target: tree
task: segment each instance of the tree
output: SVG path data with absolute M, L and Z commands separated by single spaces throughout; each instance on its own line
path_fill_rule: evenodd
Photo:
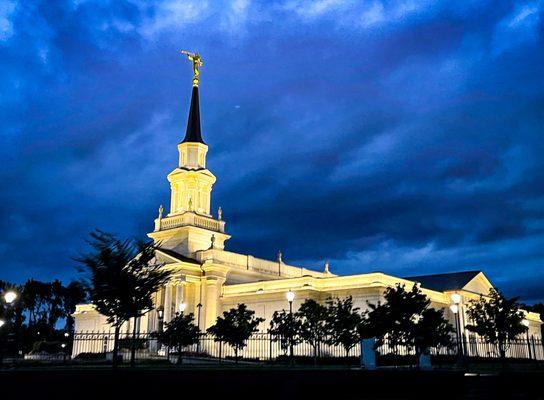
M 183 347 L 189 346 L 198 342 L 201 333 L 199 327 L 196 326 L 194 322 L 194 314 L 190 313 L 190 314 L 177 313 L 175 317 L 169 322 L 165 324 L 165 328 L 163 331 L 156 334 L 159 342 L 167 346 L 176 348 L 178 355 L 177 363 L 182 364 L 182 351 Z
M 76 309 L 76 305 L 84 302 L 87 298 L 87 291 L 85 285 L 81 282 L 77 281 L 73 281 L 63 288 L 62 298 L 63 297 L 62 307 L 65 319 L 66 319 L 65 327 L 65 331 L 71 334 L 74 330 L 74 319 L 72 315 Z
M 429 307 L 421 312 L 421 316 L 414 326 L 414 344 L 416 351 L 416 355 L 428 352 L 430 348 L 437 347 L 448 347 L 452 345 L 452 335 L 454 332 L 453 326 L 444 318 L 443 311 Z M 417 361 L 419 365 L 419 356 Z
M 471 323 L 466 325 L 467 329 L 485 338 L 497 347 L 501 360 L 504 362 L 510 341 L 527 331 L 527 327 L 523 325 L 524 314 L 518 302 L 518 297 L 508 299 L 503 296 L 498 290 L 491 288 L 488 297 L 480 296 L 479 300 L 474 300 L 470 301 L 467 311 Z
M 326 323 L 327 330 L 330 334 L 327 343 L 334 345 L 341 345 L 344 349 L 346 353 L 346 357 L 349 357 L 349 351 L 360 341 L 359 328 L 362 318 L 357 307 L 353 308 L 353 298 L 350 296 L 342 300 L 343 299 L 328 300 L 328 309 Z
M 310 344 L 313 348 L 314 360 L 314 364 L 316 364 L 320 346 L 320 344 L 324 341 L 327 334 L 327 326 L 326 322 L 328 317 L 328 308 L 312 299 L 306 299 L 301 305 L 297 311 L 297 315 L 300 320 L 300 336 L 302 340 Z
M 229 344 L 235 350 L 235 360 L 238 364 L 238 352 L 246 346 L 246 342 L 253 333 L 257 332 L 257 326 L 265 320 L 254 316 L 255 312 L 252 310 L 248 310 L 246 304 L 238 304 L 237 308 L 233 308 L 228 311 L 223 312 L 223 317 L 219 316 L 215 324 L 208 328 L 207 332 L 213 335 L 215 341 Z
M 377 338 L 376 347 L 383 345 L 387 339 L 394 353 L 398 353 L 398 346 L 405 346 L 415 348 L 417 362 L 419 362 L 419 354 L 428 351 L 429 347 L 442 346 L 447 346 L 451 344 L 451 335 L 453 328 L 449 322 L 444 318 L 442 311 L 431 308 L 431 302 L 415 283 L 410 291 L 405 290 L 405 285 L 398 284 L 394 287 L 388 287 L 384 294 L 385 303 L 369 304 L 370 311 L 368 315 L 368 331 Z
M 85 299 L 85 291 L 81 282 L 72 282 L 65 287 L 58 279 L 51 282 L 43 282 L 30 279 L 23 285 L 18 286 L 7 282 L 0 281 L 0 293 L 12 290 L 18 294 L 17 300 L 7 307 L 0 300 L 0 318 L 6 319 L 11 332 L 10 341 L 13 345 L 11 350 L 20 350 L 19 345 L 23 345 L 22 350 L 26 351 L 33 348 L 37 338 L 39 342 L 64 340 L 63 333 L 58 329 L 59 321 L 65 320 L 65 331 L 73 332 L 73 314 L 75 310 L 75 305 Z
M 280 341 L 280 346 L 283 351 L 287 352 L 288 349 L 291 349 L 302 341 L 301 334 L 301 321 L 299 317 L 296 313 L 292 313 L 285 310 L 275 311 L 270 324 L 269 332 L 272 336 L 271 341 Z M 290 361 L 292 364 L 293 360 L 291 357 Z
M 134 317 L 131 354 L 131 366 L 135 362 L 137 318 L 143 315 L 153 308 L 153 301 L 152 296 L 169 278 L 170 272 L 162 269 L 162 265 L 154 262 L 156 245 L 151 242 L 144 242 L 132 240 L 121 241 L 111 234 L 100 231 L 94 231 L 89 242 L 93 251 L 77 259 L 90 275 L 89 282 L 90 300 L 99 313 L 107 317 L 107 322 L 115 328 L 113 353 L 114 365 L 116 367 L 120 327 Z
M 51 299 L 52 291 L 52 283 L 30 279 L 24 284 L 22 296 L 22 300 L 27 310 L 28 310 L 29 318 L 28 324 L 30 329 L 37 331 L 47 329 L 48 321 L 53 320 L 47 316 L 51 309 L 48 305 Z

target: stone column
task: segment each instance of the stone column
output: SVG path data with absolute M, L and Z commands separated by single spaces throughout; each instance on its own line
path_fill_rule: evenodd
M 196 290 L 195 294 L 196 294 L 197 303 L 195 309 L 195 319 L 198 323 L 199 318 L 199 326 L 202 331 L 205 331 L 206 327 L 206 306 L 207 300 L 206 293 L 207 295 L 206 278 L 202 277 L 200 281 L 196 286 Z M 200 308 L 199 310 L 198 304 L 200 304 Z
M 215 324 L 217 317 L 221 312 L 219 297 L 221 293 L 221 288 L 224 282 L 224 278 L 208 278 L 205 283 L 206 283 L 206 299 L 205 316 L 205 329 Z
M 180 312 L 180 306 L 183 301 L 184 301 L 183 296 L 183 284 L 184 283 L 180 282 L 176 285 L 175 290 L 176 290 L 175 297 L 176 295 L 175 307 L 175 311 L 176 313 Z
M 165 290 L 164 305 L 164 321 L 165 323 L 170 321 L 171 320 L 172 312 L 172 289 L 171 285 L 167 284 L 164 289 Z

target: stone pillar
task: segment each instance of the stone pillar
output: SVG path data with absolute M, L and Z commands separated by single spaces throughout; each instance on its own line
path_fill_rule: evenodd
M 164 305 L 164 321 L 165 323 L 170 321 L 171 320 L 172 312 L 172 289 L 171 285 L 167 284 L 164 289 L 165 290 Z
M 205 329 L 215 324 L 217 317 L 221 312 L 219 297 L 221 293 L 221 288 L 224 282 L 224 278 L 209 278 L 205 281 L 206 286 L 205 323 Z
M 183 294 L 183 283 L 180 282 L 175 288 L 176 290 L 175 296 L 176 296 L 175 308 L 175 312 L 177 313 L 180 312 L 180 306 L 183 301 L 184 303 Z
M 195 323 L 202 331 L 204 325 L 205 311 L 204 306 L 205 300 L 203 290 L 203 285 L 201 280 L 194 283 L 194 309 Z

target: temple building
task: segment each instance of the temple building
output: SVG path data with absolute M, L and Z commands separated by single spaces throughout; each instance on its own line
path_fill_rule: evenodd
M 268 260 L 249 255 L 228 251 L 229 236 L 221 208 L 214 214 L 210 208 L 212 192 L 217 177 L 207 168 L 208 149 L 201 130 L 198 77 L 197 65 L 193 84 L 186 134 L 177 147 L 178 164 L 167 176 L 171 191 L 169 211 L 165 214 L 161 205 L 152 231 L 147 235 L 161 246 L 156 255 L 159 262 L 172 272 L 170 280 L 155 296 L 155 308 L 136 321 L 129 321 L 122 329 L 130 332 L 135 322 L 140 332 L 154 332 L 181 310 L 194 313 L 198 325 L 204 330 L 215 323 L 217 316 L 240 303 L 244 303 L 266 321 L 260 327 L 266 331 L 274 311 L 288 308 L 285 292 L 292 291 L 296 295 L 292 306 L 295 310 L 307 297 L 323 302 L 330 298 L 353 297 L 355 305 L 363 309 L 380 300 L 386 288 L 400 283 L 409 288 L 416 282 L 432 302 L 432 306 L 443 310 L 452 323 L 456 318 L 451 310 L 452 298 L 457 299 L 462 330 L 466 322 L 465 312 L 467 301 L 487 294 L 492 285 L 482 271 L 468 271 L 431 275 L 414 276 L 401 278 L 378 272 L 343 276 L 332 273 L 328 264 L 310 269 L 285 263 L 280 252 L 275 260 Z M 113 330 L 91 304 L 77 306 L 74 316 L 76 332 L 107 332 Z M 527 313 L 526 318 L 530 324 L 530 334 L 540 338 L 540 317 L 534 313 Z

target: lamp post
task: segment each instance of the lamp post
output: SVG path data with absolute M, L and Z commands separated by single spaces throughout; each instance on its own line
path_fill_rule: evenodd
M 8 307 L 11 307 L 15 301 L 17 299 L 18 295 L 15 291 L 11 290 L 7 290 L 9 291 L 4 292 L 3 297 L 2 295 L 4 301 Z M 9 333 L 9 331 L 7 336 L 8 338 L 8 343 L 12 340 L 13 336 L 17 336 L 16 337 L 15 344 L 15 353 L 17 353 L 18 349 L 18 334 L 14 335 L 14 333 Z M 0 324 L 0 328 L 1 327 L 9 322 L 9 318 L 8 321 L 1 320 Z M 17 324 L 15 322 L 15 328 L 18 332 Z M 1 365 L 2 358 L 1 356 L 0 359 L 0 363 Z M 11 340 L 10 338 L 11 335 Z M 8 347 L 9 349 L 9 344 Z
M 157 308 L 158 326 L 158 331 L 161 332 L 162 332 L 163 328 L 164 308 L 163 307 L 159 307 Z
M 200 330 L 201 318 L 201 312 L 202 304 L 199 302 L 197 305 L 197 310 L 198 308 L 197 315 L 197 325 Z M 201 343 L 200 337 L 197 343 L 197 354 L 200 354 L 200 341 Z
M 292 330 L 293 326 L 293 312 L 292 307 L 295 296 L 295 293 L 291 290 L 289 290 L 286 294 L 286 298 L 289 303 L 289 313 L 291 326 L 290 327 Z M 291 337 L 289 338 L 290 352 L 290 364 L 293 365 L 294 361 L 294 355 L 293 340 L 292 336 L 293 332 L 291 330 Z
M 526 337 L 528 349 L 528 355 L 529 359 L 532 359 L 531 348 L 529 336 L 529 330 L 530 322 L 526 319 L 524 318 L 521 322 L 524 327 L 525 325 L 526 331 Z
M 461 329 L 460 312 L 460 305 L 462 298 L 458 293 L 454 293 L 450 296 L 453 303 L 450 307 L 450 309 L 454 314 L 455 318 L 456 330 L 457 341 L 458 351 L 458 355 L 461 356 L 463 352 L 462 340 L 463 340 Z

